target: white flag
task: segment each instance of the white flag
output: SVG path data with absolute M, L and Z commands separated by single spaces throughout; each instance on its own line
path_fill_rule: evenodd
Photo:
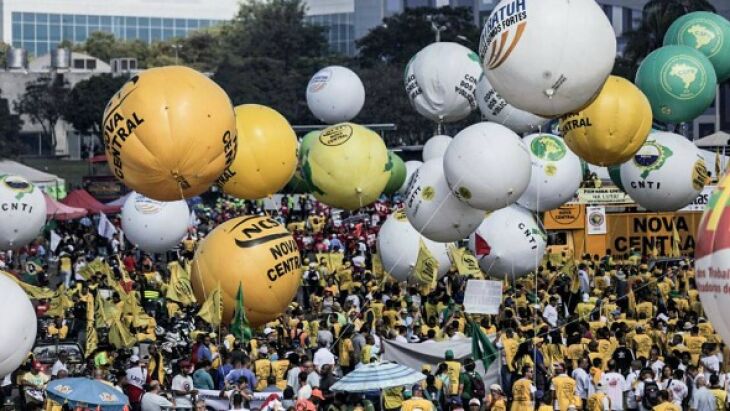
M 100 217 L 98 227 L 98 234 L 106 239 L 111 240 L 117 232 L 116 227 L 109 221 L 107 217 L 104 213 L 100 213 Z
M 50 251 L 54 253 L 55 253 L 62 239 L 61 238 L 55 231 L 56 230 L 51 230 L 50 235 Z
M 189 219 L 188 228 L 195 228 L 200 224 L 200 220 L 198 219 L 196 214 L 194 210 L 191 210 L 190 213 Z

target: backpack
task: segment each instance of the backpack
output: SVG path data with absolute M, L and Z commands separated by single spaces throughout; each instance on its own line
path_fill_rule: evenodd
M 654 381 L 648 381 L 644 383 L 644 387 L 641 400 L 644 408 L 651 409 L 655 406 L 659 404 L 659 389 L 658 384 Z
M 480 401 L 484 399 L 486 395 L 486 390 L 485 385 L 483 380 L 478 373 L 474 372 L 474 373 L 470 374 L 472 393 L 472 398 L 476 398 L 480 400 Z

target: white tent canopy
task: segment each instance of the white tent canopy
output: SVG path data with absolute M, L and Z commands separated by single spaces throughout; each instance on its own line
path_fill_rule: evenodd
M 694 144 L 699 147 L 724 147 L 730 145 L 730 134 L 726 132 L 722 131 L 719 131 L 707 136 L 694 141 Z
M 18 162 L 6 159 L 2 159 L 0 162 L 0 175 L 16 175 L 24 177 L 37 186 L 44 189 L 44 187 L 65 186 L 65 180 L 53 174 L 47 173 L 42 171 L 25 165 Z

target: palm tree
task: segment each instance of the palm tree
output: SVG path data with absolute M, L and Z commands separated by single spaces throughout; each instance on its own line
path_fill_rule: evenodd
M 665 33 L 676 19 L 685 14 L 696 11 L 717 11 L 708 0 L 651 0 L 644 5 L 642 21 L 638 29 L 624 34 L 628 40 L 622 57 L 617 58 L 613 73 L 633 81 L 640 62 L 652 51 L 662 46 Z

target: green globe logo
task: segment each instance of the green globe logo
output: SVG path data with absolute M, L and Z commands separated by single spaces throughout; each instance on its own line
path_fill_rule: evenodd
M 678 99 L 683 100 L 690 100 L 699 96 L 705 89 L 708 85 L 708 77 L 704 67 L 696 58 L 686 55 L 678 55 L 671 58 L 662 66 L 661 73 L 661 85 L 665 92 Z
M 665 163 L 667 159 L 673 155 L 673 151 L 667 147 L 658 143 L 654 140 L 648 140 L 634 156 L 634 164 L 643 171 L 640 175 L 642 179 L 646 179 L 650 173 L 661 168 Z
M 530 148 L 534 156 L 542 160 L 555 161 L 561 160 L 566 155 L 566 148 L 562 141 L 560 141 L 557 137 L 550 135 L 542 135 L 532 140 Z

